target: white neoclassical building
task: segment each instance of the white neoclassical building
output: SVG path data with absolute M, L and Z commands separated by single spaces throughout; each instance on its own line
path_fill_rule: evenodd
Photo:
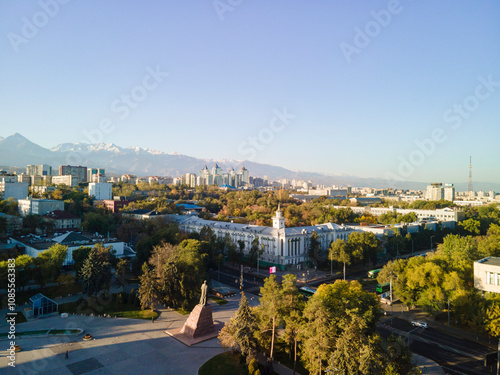
M 204 220 L 196 216 L 175 216 L 181 230 L 188 232 L 199 232 L 205 226 L 210 227 L 219 238 L 224 238 L 227 234 L 235 242 L 242 240 L 245 244 L 244 252 L 248 252 L 255 237 L 259 237 L 259 243 L 264 246 L 264 252 L 260 259 L 261 263 L 283 267 L 287 265 L 297 265 L 309 260 L 310 240 L 314 230 L 317 234 L 317 238 L 320 243 L 321 250 L 327 251 L 331 242 L 340 238 L 347 241 L 349 234 L 355 231 L 355 229 L 332 223 L 303 227 L 285 228 L 285 220 L 279 207 L 274 217 L 272 227 Z

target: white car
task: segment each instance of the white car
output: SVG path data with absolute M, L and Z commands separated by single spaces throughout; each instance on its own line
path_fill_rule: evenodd
M 418 321 L 413 321 L 410 323 L 414 326 L 426 329 L 427 327 L 428 329 L 428 326 L 426 322 Z

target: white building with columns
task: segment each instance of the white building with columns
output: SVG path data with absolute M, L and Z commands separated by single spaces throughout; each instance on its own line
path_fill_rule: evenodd
M 228 234 L 234 243 L 241 240 L 245 243 L 244 252 L 248 253 L 255 237 L 259 237 L 259 244 L 264 246 L 264 252 L 260 258 L 260 263 L 279 266 L 283 269 L 286 265 L 297 265 L 309 260 L 309 250 L 312 233 L 317 232 L 317 237 L 322 251 L 327 252 L 331 242 L 340 239 L 347 240 L 350 233 L 355 232 L 355 229 L 332 223 L 303 227 L 297 227 L 285 228 L 285 219 L 279 207 L 274 217 L 273 218 L 273 227 L 205 220 L 195 216 L 188 216 L 172 215 L 179 224 L 180 229 L 189 232 L 200 232 L 204 226 L 211 228 L 218 238 L 223 238 Z

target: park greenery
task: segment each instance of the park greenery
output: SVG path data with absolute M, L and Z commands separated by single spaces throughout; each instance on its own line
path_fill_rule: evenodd
M 228 323 L 224 326 L 219 335 L 219 340 L 225 348 L 240 351 L 245 358 L 249 374 L 258 374 L 262 371 L 255 365 L 258 352 L 265 354 L 271 360 L 275 358 L 277 350 L 282 351 L 289 357 L 295 370 L 299 361 L 310 373 L 326 372 L 334 370 L 342 374 L 418 374 L 418 370 L 412 361 L 412 353 L 402 339 L 391 337 L 385 340 L 376 333 L 376 324 L 381 316 L 380 301 L 374 293 L 363 291 L 361 285 L 356 281 L 349 282 L 338 280 L 333 284 L 323 284 L 309 300 L 304 300 L 297 287 L 294 275 L 289 274 L 284 276 L 281 284 L 277 282 L 275 275 L 268 276 L 261 290 L 260 304 L 253 308 L 249 306 L 247 298 L 243 292 L 238 310 Z
M 500 337 L 500 298 L 495 295 L 483 294 L 474 288 L 473 261 L 491 256 L 500 257 L 500 226 L 492 221 L 485 236 L 473 236 L 447 235 L 435 252 L 423 256 L 395 260 L 387 263 L 378 275 L 377 279 L 381 284 L 392 280 L 394 295 L 402 301 L 409 309 L 419 306 L 435 317 L 439 317 L 450 307 L 450 314 L 455 324 L 469 327 L 478 333 L 486 332 L 493 336 Z M 499 220 L 497 215 L 494 221 Z

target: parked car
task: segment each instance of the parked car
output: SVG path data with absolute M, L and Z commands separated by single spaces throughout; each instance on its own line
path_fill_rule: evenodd
M 427 327 L 428 329 L 428 326 L 426 322 L 418 321 L 413 321 L 410 323 L 414 326 L 426 329 Z

